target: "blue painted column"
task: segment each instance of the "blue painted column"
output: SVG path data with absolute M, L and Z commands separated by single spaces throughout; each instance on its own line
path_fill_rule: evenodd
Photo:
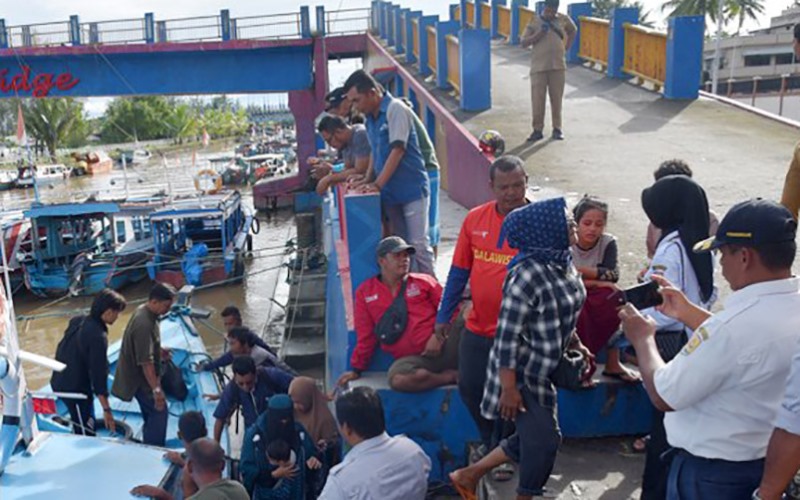
M 410 9 L 406 8 L 402 8 L 398 6 L 395 11 L 395 34 L 396 38 L 395 49 L 398 55 L 405 53 L 405 47 L 403 43 L 403 35 L 406 31 L 405 18 Z
M 368 195 L 344 196 L 347 242 L 348 246 L 352 287 L 353 293 L 366 280 L 378 274 L 379 270 L 377 263 L 376 254 L 377 245 L 380 239 L 381 216 L 380 197 L 378 193 Z
M 430 106 L 426 105 L 425 110 L 425 118 L 424 123 L 429 136 L 435 147 L 436 143 L 436 116 Z
M 616 8 L 612 10 L 609 28 L 609 43 L 607 76 L 614 78 L 620 78 L 624 79 L 630 77 L 622 69 L 624 62 L 624 23 L 630 23 L 635 24 L 638 22 L 639 12 L 638 8 L 632 7 L 626 8 Z
M 231 39 L 230 22 L 230 13 L 228 9 L 224 9 L 220 11 L 220 18 L 221 36 L 223 41 L 228 41 Z
M 408 98 L 412 105 L 412 109 L 414 110 L 415 114 L 419 115 L 419 101 L 416 93 L 412 87 L 408 85 Z
M 0 19 L 0 48 L 7 49 L 8 47 L 8 36 L 5 19 Z
M 437 56 L 436 60 L 437 68 L 436 81 L 438 87 L 443 89 L 450 88 L 447 79 L 448 59 L 447 54 L 446 35 L 457 35 L 460 28 L 457 22 L 448 21 L 437 23 L 437 37 L 436 41 L 437 51 Z M 464 83 L 462 80 L 462 87 Z
M 581 34 L 580 27 L 580 17 L 585 16 L 592 16 L 593 12 L 593 7 L 591 2 L 584 3 L 575 3 L 568 5 L 568 14 L 569 16 L 578 28 L 575 40 L 566 55 L 566 63 L 579 63 L 583 60 L 578 56 L 580 44 L 580 38 Z
M 301 38 L 311 38 L 311 34 L 310 15 L 308 6 L 301 6 L 300 12 L 301 16 Z
M 425 77 L 429 76 L 432 72 L 428 65 L 428 55 L 427 28 L 430 26 L 435 26 L 438 22 L 438 16 L 434 15 L 430 16 L 420 16 L 418 36 L 419 36 L 419 45 L 420 51 L 418 65 L 421 76 Z
M 386 38 L 387 34 L 387 3 L 383 1 L 379 1 L 379 38 Z
M 316 6 L 316 26 L 317 36 L 326 36 L 326 25 L 325 10 L 324 6 Z
M 508 42 L 512 45 L 518 45 L 520 42 L 520 9 L 523 7 L 527 7 L 529 1 L 525 0 L 511 0 L 511 35 Z
M 474 0 L 474 12 L 473 25 L 475 29 L 481 28 L 481 18 L 482 12 L 481 5 L 483 2 L 483 0 Z
M 460 107 L 466 111 L 478 111 L 487 109 L 491 107 L 491 60 L 490 33 L 482 28 L 474 30 L 460 30 L 459 35 L 460 42 L 459 51 L 459 64 L 461 89 L 460 96 Z
M 702 76 L 703 49 L 705 20 L 703 16 L 670 17 L 668 32 L 666 70 L 666 78 L 664 86 L 664 96 L 669 99 L 697 99 Z
M 387 4 L 387 30 L 386 41 L 389 47 L 394 46 L 395 42 L 394 40 L 395 34 L 395 20 L 394 22 L 395 6 L 392 4 Z
M 406 21 L 405 25 L 406 41 L 405 54 L 407 63 L 412 64 L 417 61 L 413 51 L 414 44 L 413 39 L 413 21 L 421 19 L 422 11 L 409 11 L 405 17 Z
M 378 14 L 379 10 L 379 2 L 376 0 L 371 1 L 370 14 L 370 24 L 369 28 L 371 33 L 376 34 L 379 30 L 379 18 Z
M 406 95 L 405 90 L 405 83 L 400 75 L 396 74 L 395 78 L 394 93 L 395 97 L 403 97 Z
M 449 20 L 452 21 L 458 20 L 455 17 L 456 10 L 458 9 L 460 4 L 450 4 L 449 7 Z
M 498 6 L 506 6 L 506 0 L 491 0 L 491 7 L 490 33 L 492 38 L 497 38 L 499 35 L 498 31 L 499 19 L 499 10 Z
M 535 4 L 535 10 L 536 14 L 540 16 L 544 10 L 545 4 L 543 1 L 537 1 Z
M 75 15 L 71 15 L 69 20 L 70 34 L 70 41 L 73 46 L 77 46 L 81 45 L 81 34 L 79 16 Z
M 459 23 L 462 28 L 467 28 L 466 7 L 466 6 L 468 2 L 467 0 L 460 0 L 460 16 Z
M 144 19 L 144 35 L 145 43 L 151 44 L 155 42 L 155 26 L 154 17 L 153 13 L 146 13 Z

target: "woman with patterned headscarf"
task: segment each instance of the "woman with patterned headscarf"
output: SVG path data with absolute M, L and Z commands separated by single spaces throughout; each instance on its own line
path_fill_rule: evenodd
M 558 198 L 529 204 L 513 211 L 504 220 L 501 236 L 507 238 L 510 247 L 518 249 L 520 253 L 510 262 L 508 275 L 505 281 L 497 331 L 489 362 L 489 371 L 481 409 L 484 418 L 516 420 L 516 432 L 477 463 L 451 473 L 450 478 L 463 498 L 475 498 L 475 490 L 481 477 L 498 465 L 512 460 L 519 465 L 518 498 L 531 498 L 535 495 L 542 495 L 555 461 L 561 438 L 555 414 L 556 393 L 551 377 L 567 348 L 579 350 L 587 357 L 592 357 L 575 334 L 575 325 L 586 294 L 580 275 L 572 264 L 570 247 L 577 239 L 575 222 L 568 215 L 564 198 Z

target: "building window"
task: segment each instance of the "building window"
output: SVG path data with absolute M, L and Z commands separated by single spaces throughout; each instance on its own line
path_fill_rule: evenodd
M 744 57 L 744 62 L 745 66 L 769 66 L 771 63 L 771 55 L 748 55 Z
M 794 54 L 790 53 L 785 53 L 781 54 L 777 54 L 775 63 L 778 65 L 786 65 L 794 63 Z

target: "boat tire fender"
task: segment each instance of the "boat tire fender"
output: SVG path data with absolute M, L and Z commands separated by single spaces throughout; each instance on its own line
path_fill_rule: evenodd
M 194 179 L 194 185 L 197 191 L 203 191 L 200 183 L 200 179 L 205 176 L 210 176 L 214 178 L 214 188 L 205 192 L 208 194 L 215 194 L 223 189 L 223 181 L 222 176 L 215 171 L 211 169 L 206 169 L 198 172 Z

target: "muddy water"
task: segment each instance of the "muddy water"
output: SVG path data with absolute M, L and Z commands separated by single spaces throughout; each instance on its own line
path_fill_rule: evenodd
M 268 216 L 259 213 L 260 233 L 253 236 L 254 257 L 247 263 L 247 273 L 243 282 L 201 290 L 194 295 L 193 305 L 212 311 L 212 316 L 207 323 L 198 322 L 197 326 L 212 355 L 220 353 L 223 347 L 222 326 L 218 312 L 230 304 L 241 308 L 245 324 L 259 333 L 273 308 L 271 298 L 274 292 L 283 257 L 281 248 L 295 233 L 293 218 L 289 211 Z M 13 296 L 17 315 L 35 316 L 18 322 L 21 349 L 37 353 L 52 356 L 70 317 L 78 311 L 91 305 L 91 297 L 70 298 L 61 300 L 38 299 L 24 289 Z M 168 153 L 166 169 L 161 159 L 153 159 L 146 165 L 127 168 L 128 192 L 132 195 L 146 195 L 171 188 L 174 194 L 194 192 L 193 177 L 195 172 L 207 166 L 207 157 L 232 149 L 232 145 L 197 153 L 194 168 L 192 164 L 192 152 Z M 124 196 L 124 174 L 119 166 L 110 173 L 76 178 L 48 187 L 41 187 L 41 201 L 50 202 L 76 200 L 91 194 L 106 196 Z M 109 330 L 109 339 L 112 343 L 120 338 L 130 316 L 137 304 L 145 299 L 152 283 L 148 280 L 120 291 L 129 302 L 140 301 L 130 305 Z M 24 207 L 33 200 L 33 189 L 3 192 L 0 199 L 5 207 Z M 49 382 L 49 372 L 36 366 L 25 364 L 29 387 L 37 388 Z M 241 189 L 245 203 L 252 207 L 250 187 Z

